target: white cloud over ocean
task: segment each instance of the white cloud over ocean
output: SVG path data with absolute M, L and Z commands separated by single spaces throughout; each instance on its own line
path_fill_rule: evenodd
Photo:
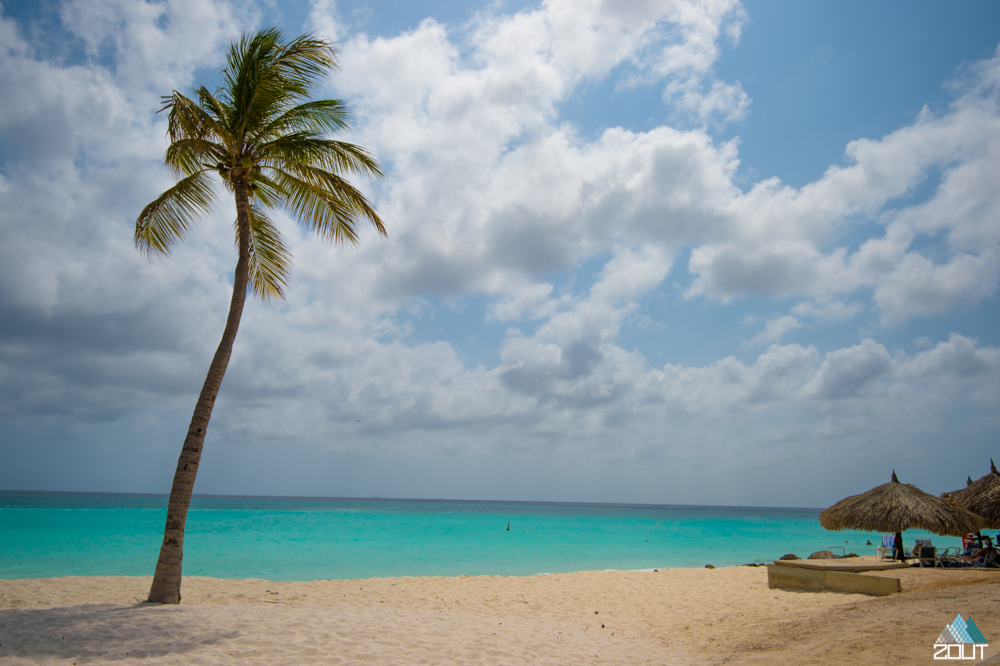
M 514 13 L 487 7 L 462 26 L 427 19 L 406 33 L 376 36 L 353 30 L 330 1 L 312 6 L 312 26 L 340 43 L 343 64 L 327 92 L 349 99 L 357 120 L 352 139 L 374 149 L 388 170 L 383 183 L 360 183 L 374 197 L 391 233 L 387 242 L 367 236 L 358 249 L 332 250 L 278 215 L 296 260 L 288 301 L 276 307 L 248 306 L 208 441 L 230 451 L 274 444 L 292 450 L 303 468 L 330 455 L 370 455 L 463 473 L 481 460 L 536 460 L 551 469 L 561 455 L 590 483 L 608 469 L 660 469 L 665 484 L 615 482 L 586 499 L 752 503 L 816 502 L 830 486 L 802 483 L 802 468 L 844 473 L 852 465 L 835 452 L 882 465 L 899 458 L 929 472 L 940 437 L 959 430 L 972 439 L 995 441 L 1000 391 L 1000 348 L 962 330 L 935 326 L 927 349 L 913 350 L 885 340 L 896 330 L 974 310 L 997 294 L 1000 260 L 1000 55 L 969 67 L 946 108 L 930 109 L 883 137 L 856 139 L 818 180 L 796 188 L 772 178 L 738 186 L 739 140 L 719 140 L 718 129 L 753 115 L 753 87 L 715 75 L 723 45 L 736 49 L 749 17 L 738 2 L 551 2 Z M 171 257 L 151 265 L 132 248 L 131 227 L 139 210 L 171 182 L 160 164 L 165 142 L 158 95 L 213 79 L 229 39 L 262 19 L 225 2 L 119 1 L 61 4 L 60 19 L 74 56 L 7 16 L 0 16 L 0 88 L 19 91 L 0 102 L 0 392 L 10 451 L 43 432 L 71 446 L 94 433 L 141 448 L 181 430 L 223 326 L 232 267 L 231 204 L 223 203 Z M 651 320 L 644 303 L 671 288 L 685 307 L 727 310 L 757 298 L 774 306 L 755 328 L 710 362 L 693 362 L 680 351 L 656 358 L 623 342 L 623 330 L 671 323 Z M 621 86 L 656 87 L 669 119 L 644 132 L 611 125 L 592 135 L 559 115 L 561 106 L 582 86 L 611 77 Z M 455 329 L 414 335 L 436 313 L 474 299 L 485 304 Z M 480 327 L 502 327 L 485 358 L 468 359 L 457 343 Z M 560 499 L 561 485 L 505 485 L 493 479 L 488 488 L 522 498 Z M 858 326 L 855 340 L 830 346 L 821 332 L 844 324 Z M 714 469 L 732 490 L 697 495 L 705 469 Z M 795 479 L 781 491 L 745 480 L 753 472 Z M 221 491 L 240 487 L 209 470 L 205 481 Z M 275 479 L 271 492 L 297 492 L 293 480 Z M 407 493 L 446 495 L 415 482 Z M 339 494 L 312 481 L 306 494 Z

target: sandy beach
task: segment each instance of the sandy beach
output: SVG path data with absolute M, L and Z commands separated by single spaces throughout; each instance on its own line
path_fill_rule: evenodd
M 385 664 L 855 664 L 932 663 L 932 642 L 957 613 L 973 618 L 991 644 L 985 653 L 989 663 L 1000 651 L 1000 571 L 905 569 L 868 574 L 901 578 L 903 593 L 886 597 L 770 590 L 765 567 L 731 567 L 715 569 L 669 569 L 656 572 L 589 572 L 521 577 L 478 576 L 333 580 L 289 583 L 186 577 L 180 607 L 137 603 L 148 592 L 149 577 L 73 577 L 0 581 L 0 664 Z

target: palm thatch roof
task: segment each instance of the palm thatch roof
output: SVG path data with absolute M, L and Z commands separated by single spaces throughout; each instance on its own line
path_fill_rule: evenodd
M 970 481 L 966 488 L 960 490 L 942 494 L 942 498 L 951 500 L 969 511 L 982 517 L 985 521 L 983 527 L 989 529 L 1000 528 L 1000 474 L 991 458 L 991 471 L 976 481 Z
M 891 481 L 864 493 L 846 498 L 820 513 L 820 523 L 828 530 L 854 529 L 886 533 L 895 533 L 914 528 L 921 529 L 940 535 L 960 536 L 980 529 L 983 519 L 950 501 L 939 498 L 924 492 L 912 485 L 900 483 L 893 470 Z

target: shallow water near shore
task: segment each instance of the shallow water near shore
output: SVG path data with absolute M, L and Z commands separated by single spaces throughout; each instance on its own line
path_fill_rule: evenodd
M 527 575 L 588 570 L 719 566 L 769 562 L 790 551 L 802 557 L 835 545 L 860 555 L 871 555 L 880 535 L 860 532 L 830 532 L 819 526 L 819 509 L 384 499 L 339 499 L 212 496 L 195 496 L 186 525 L 184 574 L 229 578 L 260 578 L 277 581 L 472 574 Z M 29 578 L 74 575 L 152 575 L 166 514 L 166 495 L 22 492 L 0 491 L 0 578 Z M 938 537 L 914 530 L 903 534 L 908 546 L 917 538 L 932 537 L 939 548 L 961 543 L 956 537 Z

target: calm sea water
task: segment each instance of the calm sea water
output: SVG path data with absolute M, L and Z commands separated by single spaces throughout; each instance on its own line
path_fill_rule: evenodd
M 405 576 L 479 574 L 524 575 L 588 570 L 718 566 L 771 561 L 790 551 L 802 556 L 836 545 L 861 554 L 871 554 L 878 535 L 856 532 L 828 532 L 819 525 L 817 509 L 375 499 L 346 499 L 196 496 L 188 516 L 183 573 L 226 578 L 261 578 L 280 581 Z M 166 515 L 166 496 L 148 495 L 55 493 L 0 491 L 0 578 L 49 577 L 71 575 L 152 575 Z M 935 545 L 958 545 L 959 539 L 935 537 Z M 906 542 L 931 535 L 913 531 L 905 533 Z

